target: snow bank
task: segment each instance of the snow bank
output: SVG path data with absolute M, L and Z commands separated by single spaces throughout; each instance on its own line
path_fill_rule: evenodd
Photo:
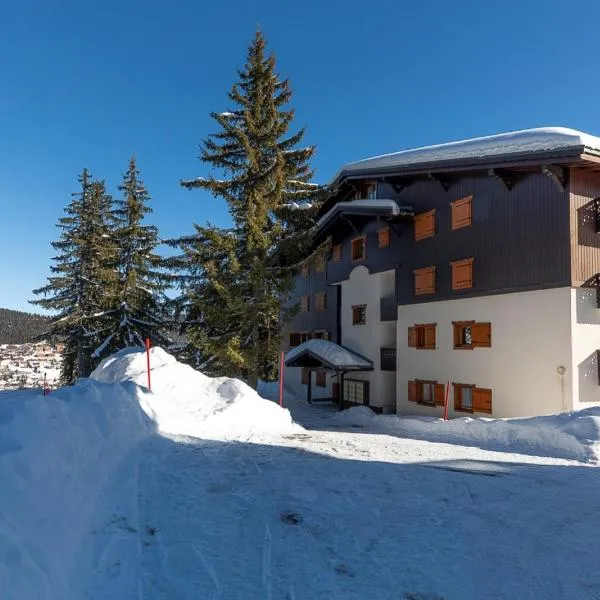
M 156 422 L 159 430 L 165 434 L 228 440 L 258 438 L 274 434 L 278 435 L 300 431 L 301 427 L 293 423 L 289 411 L 281 408 L 276 404 L 262 398 L 251 388 L 239 380 L 228 378 L 211 378 L 181 363 L 160 348 L 152 348 L 151 355 L 152 394 L 147 395 L 147 412 Z M 92 380 L 104 382 L 132 381 L 143 387 L 147 384 L 146 355 L 142 350 L 127 349 L 105 359 L 91 375 Z
M 46 397 L 34 391 L 0 393 L 0 597 L 9 600 L 42 600 L 68 597 L 69 576 L 76 563 L 85 536 L 89 534 L 89 523 L 98 497 L 120 463 L 140 440 L 152 433 L 155 427 L 140 408 L 145 393 L 129 383 L 108 385 L 84 380 L 78 385 L 57 391 Z
M 466 417 L 451 420 L 446 422 L 441 419 L 425 417 L 400 417 L 393 415 L 377 415 L 366 407 L 355 407 L 340 413 L 334 417 L 335 421 L 342 425 L 365 427 L 398 436 L 453 444 L 477 446 L 490 450 L 510 451 L 514 453 L 531 454 L 591 462 L 600 462 L 600 406 L 578 411 L 540 417 L 505 419 L 470 418 Z

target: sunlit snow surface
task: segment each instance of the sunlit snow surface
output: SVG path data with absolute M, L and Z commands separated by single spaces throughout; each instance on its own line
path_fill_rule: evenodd
M 292 600 L 335 599 L 403 600 L 595 598 L 600 596 L 600 528 L 597 517 L 598 470 L 595 465 L 599 415 L 594 410 L 529 420 L 460 419 L 452 422 L 375 416 L 363 407 L 338 414 L 332 406 L 311 407 L 289 395 L 284 401 L 303 428 L 291 422 L 290 414 L 235 380 L 209 378 L 192 371 L 157 348 L 152 355 L 153 394 L 146 392 L 145 354 L 125 351 L 105 362 L 90 379 L 46 397 L 30 392 L 0 393 L 0 599 L 5 600 L 195 599 Z M 265 386 L 261 394 L 276 397 L 274 386 Z

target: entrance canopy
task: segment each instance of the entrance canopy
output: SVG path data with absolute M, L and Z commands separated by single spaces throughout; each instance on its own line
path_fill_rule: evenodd
M 289 367 L 304 367 L 315 370 L 350 371 L 362 371 L 373 370 L 373 361 L 366 358 L 333 342 L 320 339 L 311 339 L 297 346 L 288 352 L 285 361 L 285 365 Z

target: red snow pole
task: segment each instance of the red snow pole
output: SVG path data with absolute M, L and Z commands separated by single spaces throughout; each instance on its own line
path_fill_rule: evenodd
M 284 352 L 280 352 L 279 376 L 279 405 L 283 408 L 283 391 L 284 369 Z
M 448 419 L 448 412 L 449 396 L 450 382 L 448 381 L 446 385 L 445 395 L 444 414 L 444 420 L 447 421 Z
M 150 362 L 150 338 L 146 338 L 146 346 L 147 364 L 148 386 L 148 390 L 151 391 L 151 383 Z

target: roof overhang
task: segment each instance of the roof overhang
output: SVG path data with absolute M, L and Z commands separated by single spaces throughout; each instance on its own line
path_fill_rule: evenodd
M 313 231 L 313 236 L 316 240 L 322 238 L 330 229 L 336 221 L 354 216 L 362 216 L 390 220 L 410 217 L 414 216 L 414 211 L 412 206 L 401 206 L 396 201 L 388 199 L 369 199 L 367 200 L 356 200 L 344 202 L 338 202 L 318 220 Z
M 359 354 L 333 342 L 327 340 L 313 339 L 303 343 L 289 351 L 285 359 L 285 365 L 289 367 L 303 367 L 315 369 L 320 369 L 336 371 L 368 371 L 373 370 L 373 361 Z

